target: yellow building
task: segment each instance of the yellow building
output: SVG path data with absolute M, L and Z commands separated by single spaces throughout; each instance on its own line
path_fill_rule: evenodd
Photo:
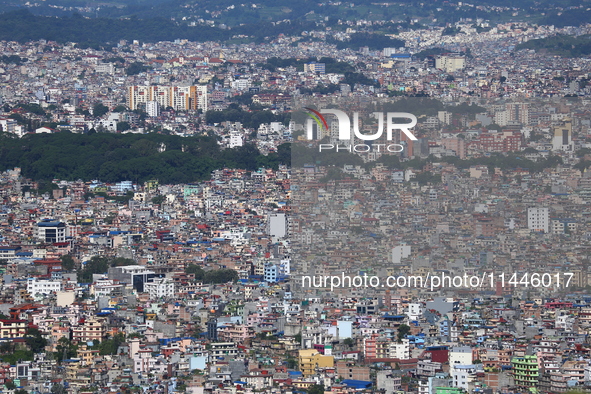
M 27 320 L 11 319 L 0 319 L 0 332 L 1 338 L 20 338 L 24 337 L 26 332 L 27 326 Z
M 304 377 L 306 377 L 315 374 L 318 368 L 330 368 L 334 367 L 334 360 L 333 356 L 327 356 L 320 353 L 314 349 L 302 349 L 304 350 L 299 350 L 299 354 L 298 358 L 300 369 Z
M 105 320 L 92 317 L 88 319 L 83 323 L 76 327 L 72 328 L 72 341 L 77 343 L 82 342 L 82 343 L 90 341 L 103 341 L 106 336 L 106 324 Z
M 94 365 L 94 358 L 99 356 L 101 352 L 97 349 L 89 349 L 87 345 L 82 345 L 78 348 L 77 352 L 77 356 L 81 361 L 81 365 L 84 366 Z
M 443 70 L 447 72 L 455 72 L 460 70 L 465 67 L 465 58 L 458 56 L 447 56 L 443 55 L 436 58 L 435 67 L 439 69 Z

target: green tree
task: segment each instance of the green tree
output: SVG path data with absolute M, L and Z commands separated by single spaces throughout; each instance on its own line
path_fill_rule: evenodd
M 122 122 L 118 122 L 117 125 L 117 131 L 121 132 L 124 131 L 131 129 L 131 127 L 129 123 L 124 121 Z
M 78 347 L 71 342 L 71 340 L 65 337 L 63 337 L 58 340 L 56 347 L 56 352 L 54 352 L 54 356 L 57 361 L 60 362 L 64 361 L 66 359 L 72 358 L 76 356 L 77 350 Z
M 201 281 L 203 278 L 205 274 L 204 270 L 199 266 L 195 264 L 191 263 L 192 264 L 187 265 L 185 269 L 185 273 L 188 274 L 194 274 L 196 280 Z
M 287 368 L 292 369 L 296 369 L 298 366 L 298 360 L 290 356 L 286 360 Z
M 71 271 L 73 270 L 75 266 L 75 262 L 71 255 L 64 255 L 59 259 L 61 259 L 61 263 L 62 267 L 65 271 Z
M 117 333 L 114 337 L 105 340 L 99 344 L 99 349 L 100 355 L 116 355 L 119 347 L 125 340 L 125 335 L 122 333 Z
M 34 353 L 42 353 L 47 345 L 47 340 L 43 336 L 39 329 L 35 328 L 29 328 L 25 335 L 25 341 L 30 350 Z
M 112 267 L 135 265 L 137 263 L 132 259 L 130 259 L 121 257 L 117 257 L 110 260 L 109 265 Z
M 211 283 L 218 284 L 232 282 L 238 280 L 238 274 L 235 270 L 229 269 L 220 269 L 218 270 L 206 271 L 202 280 L 206 283 Z
M 165 196 L 161 195 L 157 196 L 156 196 L 151 199 L 151 202 L 156 205 L 160 205 L 164 202 L 165 198 Z
M 409 326 L 405 324 L 401 324 L 398 328 L 397 336 L 398 342 L 401 342 L 404 337 L 410 332 L 410 328 Z
M 84 283 L 88 283 L 92 282 L 93 274 L 99 274 L 106 273 L 110 265 L 109 261 L 106 257 L 100 256 L 94 256 L 82 267 L 84 267 L 78 274 L 78 281 Z
M 325 389 L 324 385 L 323 385 L 314 384 L 310 386 L 307 391 L 308 394 L 324 394 Z
M 93 116 L 98 118 L 103 116 L 109 112 L 109 108 L 101 103 L 99 102 L 98 102 L 94 104 L 93 109 Z
M 146 71 L 150 68 L 144 65 L 144 63 L 140 62 L 134 62 L 127 67 L 125 71 L 128 76 L 136 75 Z

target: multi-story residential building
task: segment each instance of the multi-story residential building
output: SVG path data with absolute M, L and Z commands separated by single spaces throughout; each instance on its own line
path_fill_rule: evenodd
M 0 262 L 5 263 L 16 258 L 17 257 L 17 253 L 21 250 L 21 246 L 3 246 L 1 247 L 0 248 Z
M 62 282 L 54 280 L 40 280 L 36 278 L 29 278 L 27 281 L 27 292 L 33 297 L 39 294 L 44 295 L 60 292 L 62 288 Z
M 539 208 L 533 207 L 528 209 L 527 213 L 528 223 L 528 230 L 534 231 L 548 233 L 550 227 L 549 208 Z
M 107 333 L 105 321 L 96 317 L 92 317 L 82 323 L 78 326 L 72 328 L 72 340 L 75 342 L 80 342 L 84 343 L 90 341 L 103 341 Z
M 316 373 L 317 369 L 328 368 L 332 368 L 334 365 L 334 360 L 333 356 L 327 356 L 320 353 L 314 349 L 304 349 L 299 351 L 299 364 L 300 370 L 305 378 Z
M 141 107 L 153 106 L 152 102 L 156 102 L 159 107 L 164 108 L 170 107 L 176 110 L 198 110 L 207 111 L 208 107 L 208 97 L 207 86 L 163 86 L 158 85 L 154 86 L 130 86 L 128 89 L 128 106 L 132 109 L 137 109 Z M 153 107 L 151 107 L 151 116 L 156 116 Z
M 304 72 L 317 73 L 324 74 L 325 72 L 326 67 L 325 63 L 321 63 L 311 62 L 313 63 L 308 63 L 304 64 Z
M 465 58 L 460 56 L 453 56 L 444 55 L 438 56 L 435 60 L 435 68 L 443 70 L 447 72 L 455 72 L 464 68 L 465 66 Z
M 0 338 L 5 338 L 9 339 L 14 338 L 21 338 L 25 335 L 27 327 L 27 321 L 18 319 L 0 319 Z
M 410 348 L 409 339 L 404 338 L 399 342 L 389 342 L 389 358 L 394 358 L 402 360 L 410 359 Z
M 486 152 L 512 152 L 520 150 L 523 142 L 523 137 L 520 132 L 508 131 L 502 131 L 504 132 L 492 133 L 481 133 L 477 139 L 472 140 L 469 144 L 471 148 Z
M 241 343 L 245 341 L 245 340 L 254 336 L 254 332 L 251 326 L 240 324 L 227 324 L 218 328 L 217 333 L 218 338 L 223 341 Z
M 212 357 L 235 357 L 238 353 L 238 349 L 235 342 L 215 342 L 210 344 L 210 353 Z
M 173 280 L 169 278 L 152 278 L 151 281 L 144 284 L 144 291 L 148 293 L 152 299 L 158 299 L 164 297 L 170 297 L 174 296 L 175 292 L 175 284 Z
M 336 363 L 336 371 L 338 376 L 347 379 L 361 380 L 366 381 L 370 380 L 370 371 L 369 367 L 365 366 L 356 365 L 356 363 L 354 362 L 343 360 L 341 360 Z
M 577 223 L 576 219 L 568 218 L 551 218 L 551 228 L 553 234 L 571 234 L 575 232 L 577 227 Z
M 511 362 L 515 384 L 515 386 L 528 389 L 537 387 L 539 377 L 538 357 L 534 355 L 526 355 L 519 357 L 514 357 Z

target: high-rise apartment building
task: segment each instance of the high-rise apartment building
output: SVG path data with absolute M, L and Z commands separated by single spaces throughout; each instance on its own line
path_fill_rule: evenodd
M 132 110 L 137 109 L 143 106 L 147 106 L 149 102 L 156 102 L 162 108 L 166 108 L 170 107 L 176 110 L 198 110 L 207 111 L 208 107 L 207 86 L 130 86 L 128 90 L 128 105 Z

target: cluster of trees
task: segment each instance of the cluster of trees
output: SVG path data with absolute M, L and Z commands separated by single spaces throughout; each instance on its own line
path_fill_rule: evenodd
M 114 337 L 107 339 L 102 342 L 94 344 L 94 347 L 98 347 L 100 355 L 116 355 L 120 345 L 125 342 L 125 335 L 122 333 L 117 333 Z
M 126 75 L 130 76 L 140 74 L 140 73 L 148 71 L 150 68 L 143 63 L 141 62 L 135 62 L 131 64 L 125 69 Z
M 442 32 L 442 36 L 447 36 L 445 35 L 453 36 L 458 34 L 461 32 L 459 28 L 451 27 L 446 27 Z
M 45 116 L 47 115 L 43 108 L 38 104 L 30 103 L 20 103 L 16 105 L 15 104 L 15 108 L 20 108 L 29 113 L 30 113 L 41 116 Z
M 564 35 L 558 35 L 545 38 L 530 40 L 516 46 L 516 50 L 525 49 L 532 49 L 538 51 L 543 51 L 551 54 L 569 57 L 582 57 L 591 54 L 591 35 L 582 35 L 577 37 Z M 587 14 L 591 15 L 588 11 Z
M 214 137 L 184 137 L 155 134 L 146 135 L 97 133 L 93 134 L 75 134 L 60 132 L 61 133 L 28 135 L 20 139 L 13 138 L 10 134 L 0 134 L 0 171 L 20 167 L 24 176 L 36 180 L 50 180 L 54 179 L 75 180 L 81 179 L 87 181 L 98 179 L 107 182 L 116 182 L 127 180 L 142 182 L 155 178 L 164 184 L 189 183 L 209 179 L 212 171 L 221 168 L 241 168 L 249 170 L 255 170 L 261 167 L 278 168 L 279 164 L 288 164 L 289 155 L 273 153 L 266 156 L 262 155 L 254 145 L 246 145 L 238 148 L 221 150 Z M 258 111 L 266 114 L 257 120 L 251 118 L 247 123 L 253 125 L 263 121 L 281 120 L 267 111 Z M 245 118 L 239 118 L 235 120 L 244 122 Z
M 486 112 L 486 108 L 473 104 L 469 105 L 467 103 L 463 103 L 453 106 L 448 106 L 444 109 L 454 114 L 463 114 L 471 116 L 478 114 Z
M 371 79 L 361 73 L 355 72 L 344 72 L 344 78 L 340 83 L 349 84 L 353 90 L 353 86 L 357 84 L 362 85 L 373 86 L 379 89 L 380 85 L 379 82 Z
M 220 284 L 224 283 L 233 282 L 239 279 L 238 274 L 235 270 L 229 269 L 222 269 L 206 271 L 199 266 L 195 264 L 189 264 L 184 271 L 188 274 L 194 274 L 196 280 L 206 283 Z
M 315 57 L 303 58 L 300 59 L 296 58 L 286 58 L 272 57 L 267 59 L 266 63 L 260 65 L 272 72 L 279 68 L 295 67 L 299 71 L 304 71 L 304 64 L 316 62 L 325 64 L 325 73 L 342 73 L 355 71 L 355 68 L 350 63 L 339 61 L 331 57 L 323 57 L 319 58 Z
M 106 273 L 110 267 L 125 266 L 132 265 L 136 264 L 134 260 L 119 257 L 113 258 L 102 256 L 93 256 L 84 266 L 82 270 L 78 274 L 78 282 L 89 283 L 93 281 L 93 274 L 99 274 Z
M 284 35 L 288 36 L 293 35 L 301 35 L 302 32 L 315 30 L 317 27 L 315 22 L 302 19 L 297 20 L 293 20 L 287 23 L 276 23 L 259 19 L 259 20 L 247 24 L 234 26 L 231 30 L 232 34 L 241 34 L 250 37 L 250 40 L 257 42 L 262 42 L 276 38 L 280 35 Z M 198 40 L 202 42 L 206 40 Z M 227 30 L 221 30 L 225 32 Z
M 98 102 L 93 105 L 93 116 L 97 118 L 99 118 L 103 116 L 109 112 L 109 107 L 108 107 L 103 104 L 99 102 Z
M 337 49 L 344 49 L 348 48 L 357 50 L 361 47 L 368 47 L 372 50 L 382 50 L 391 47 L 397 48 L 406 46 L 404 40 L 394 39 L 384 35 L 375 33 L 352 33 L 348 41 L 343 41 L 331 40 L 328 42 L 336 44 Z
M 431 48 L 423 50 L 413 55 L 413 57 L 420 60 L 424 60 L 425 58 L 440 55 L 449 52 L 449 51 L 443 48 L 437 47 L 433 48 Z
M 423 172 L 421 173 L 416 175 L 414 179 L 414 181 L 418 182 L 420 185 L 435 184 L 441 183 L 441 174 L 434 174 L 430 172 Z
M 19 57 L 21 56 L 15 55 L 3 55 L 1 56 L 0 57 L 0 62 L 4 63 L 5 64 L 14 64 L 19 65 L 28 61 L 28 59 L 24 58 Z
M 256 129 L 263 123 L 278 122 L 284 123 L 288 122 L 288 114 L 283 113 L 279 114 L 275 114 L 269 110 L 253 111 L 245 111 L 238 105 L 232 102 L 228 108 L 221 111 L 210 110 L 205 113 L 205 120 L 207 124 L 221 123 L 225 121 L 240 122 L 244 127 Z
M 3 342 L 0 346 L 0 360 L 6 363 L 10 363 L 12 365 L 16 364 L 19 360 L 29 361 L 33 360 L 34 354 L 37 353 L 43 352 L 47 345 L 47 341 L 42 334 L 37 328 L 28 328 L 24 336 L 26 347 L 20 345 L 12 342 Z M 7 318 L 5 315 L 3 318 Z

